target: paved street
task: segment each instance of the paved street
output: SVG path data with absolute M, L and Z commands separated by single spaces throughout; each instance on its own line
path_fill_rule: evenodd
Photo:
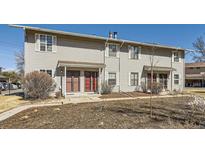
M 10 94 L 13 95 L 18 95 L 24 91 L 22 89 L 18 89 L 16 90 L 10 90 Z M 2 91 L 2 95 L 9 95 L 9 90 L 5 91 Z

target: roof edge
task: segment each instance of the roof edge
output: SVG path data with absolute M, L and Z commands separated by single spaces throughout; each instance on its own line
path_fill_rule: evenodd
M 41 31 L 53 33 L 58 34 L 74 36 L 78 37 L 82 37 L 86 38 L 95 39 L 99 40 L 116 42 L 123 43 L 134 44 L 146 46 L 153 47 L 165 48 L 170 49 L 178 50 L 182 50 L 184 50 L 182 51 L 186 50 L 180 47 L 176 47 L 164 45 L 156 44 L 146 43 L 135 41 L 126 40 L 120 39 L 113 39 L 100 36 L 91 35 L 87 34 L 83 34 L 71 32 L 62 31 L 58 30 L 55 30 L 43 28 L 36 27 L 26 26 L 11 24 L 8 26 L 16 28 L 21 28 L 25 30 L 28 29 L 37 31 Z

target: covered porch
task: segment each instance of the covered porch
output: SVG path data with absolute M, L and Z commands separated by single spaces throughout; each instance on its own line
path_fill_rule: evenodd
M 60 84 L 62 88 L 62 93 L 63 91 L 64 96 L 71 95 L 79 95 L 96 94 L 100 94 L 101 90 L 102 72 L 102 71 L 105 66 L 105 64 L 101 63 L 92 63 L 84 62 L 64 61 L 60 61 L 58 62 L 58 66 L 57 68 L 61 71 L 61 75 Z
M 145 81 L 146 89 L 150 90 L 151 88 L 151 70 L 153 70 L 153 84 L 157 84 L 156 83 L 160 85 L 161 86 L 163 90 L 170 90 L 170 86 L 169 83 L 170 83 L 169 81 L 171 77 L 171 72 L 175 70 L 174 69 L 170 67 L 152 66 L 154 67 L 148 66 L 145 65 L 143 69 L 143 72 L 145 77 Z
M 188 87 L 205 87 L 205 75 L 203 74 L 186 74 L 185 81 L 185 86 Z

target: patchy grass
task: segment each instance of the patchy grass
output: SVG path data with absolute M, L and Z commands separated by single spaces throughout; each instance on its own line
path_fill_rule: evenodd
M 199 95 L 200 96 L 205 97 L 205 88 L 185 88 L 184 91 L 185 92 L 189 94 Z
M 110 129 L 117 128 L 205 128 L 205 118 L 204 114 L 200 111 L 192 109 L 187 103 L 192 98 L 188 97 L 176 97 L 174 98 L 157 98 L 153 99 L 153 115 L 154 116 L 150 117 L 150 112 L 149 99 L 141 99 L 125 101 L 101 102 L 92 103 L 72 104 L 63 105 L 37 108 L 33 108 L 22 112 L 0 123 L 0 128 L 56 128 L 60 129 L 65 128 L 106 128 Z
M 25 101 L 21 98 L 23 97 L 17 96 L 0 96 L 0 113 L 15 107 L 21 104 L 25 103 Z

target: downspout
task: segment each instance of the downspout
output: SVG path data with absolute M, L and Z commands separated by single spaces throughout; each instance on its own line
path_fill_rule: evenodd
M 172 50 L 171 57 L 171 92 L 172 90 L 173 86 L 172 88 L 173 82 L 173 65 L 172 67 L 173 59 L 173 52 Z
M 107 38 L 106 42 L 105 43 L 105 47 L 104 51 L 103 60 L 104 66 L 105 64 L 105 57 L 106 47 L 109 39 Z M 103 69 L 103 74 L 104 74 L 103 78 L 103 82 L 105 82 L 105 66 Z
M 173 58 L 173 52 L 172 50 L 171 63 L 171 92 L 173 89 L 173 64 L 174 58 L 173 60 L 174 56 Z M 175 50 L 178 52 L 178 49 Z
M 120 70 L 121 69 L 120 65 L 121 67 L 120 62 L 120 52 L 119 50 L 119 93 L 121 91 L 120 84 L 120 73 L 121 71 Z M 124 40 L 120 46 L 120 47 L 120 51 L 122 47 L 124 43 Z

